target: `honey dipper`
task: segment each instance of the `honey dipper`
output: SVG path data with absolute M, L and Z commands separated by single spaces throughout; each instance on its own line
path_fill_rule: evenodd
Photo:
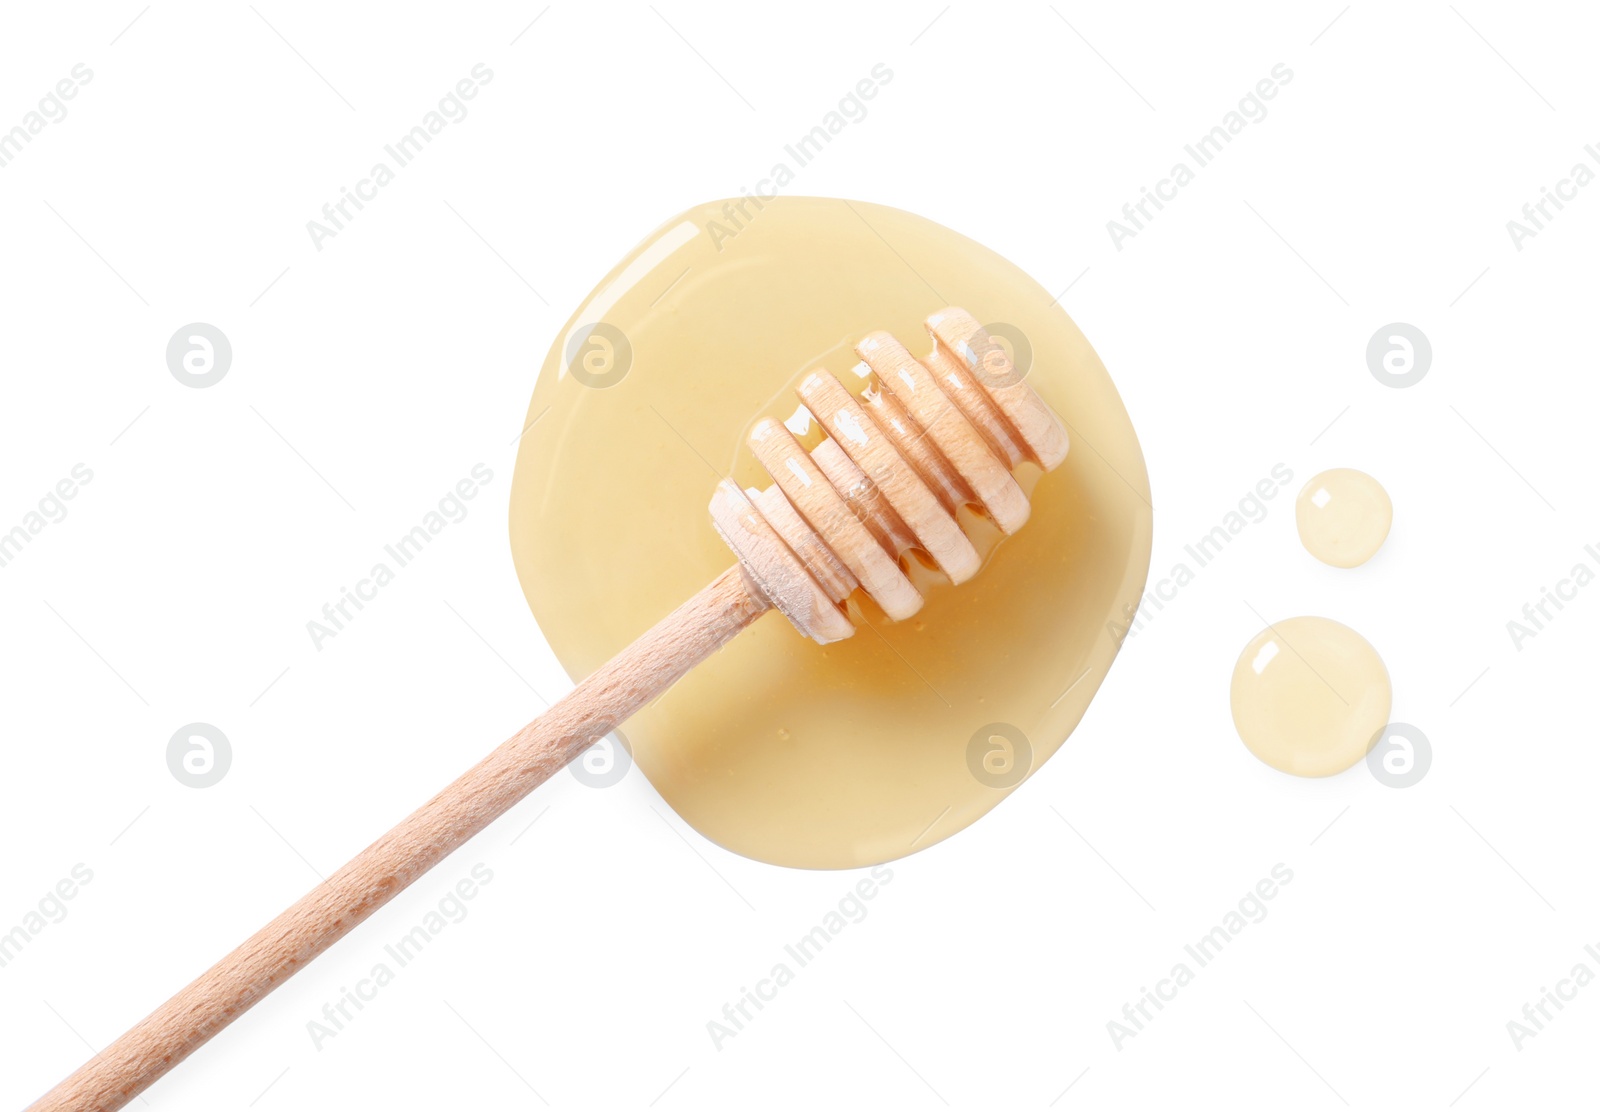
M 760 419 L 749 436 L 750 447 L 776 483 L 758 493 L 722 479 L 709 502 L 712 522 L 739 560 L 530 723 L 32 1105 L 35 1110 L 115 1109 L 126 1103 L 587 748 L 614 729 L 769 609 L 779 610 L 801 633 L 823 644 L 849 637 L 855 627 L 840 604 L 859 586 L 894 621 L 915 614 L 924 600 L 899 563 L 908 549 L 920 549 L 956 584 L 978 572 L 979 556 L 956 520 L 960 506 L 976 505 L 1007 535 L 1026 523 L 1030 505 L 1011 472 L 1025 460 L 1048 470 L 1064 460 L 1069 446 L 1065 427 L 983 328 L 963 309 L 946 308 L 927 319 L 934 351 L 920 360 L 885 332 L 869 334 L 854 349 L 879 381 L 858 399 L 824 369 L 805 375 L 797 394 L 828 435 L 809 453 L 776 419 Z

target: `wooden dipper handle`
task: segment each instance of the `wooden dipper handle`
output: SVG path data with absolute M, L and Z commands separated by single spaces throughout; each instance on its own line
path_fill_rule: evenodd
M 32 1105 L 34 1112 L 109 1110 L 121 1107 L 400 892 L 764 613 L 770 604 L 736 564 L 722 574 L 530 723 Z
M 858 586 L 896 621 L 917 612 L 925 600 L 900 567 L 905 550 L 920 547 L 956 583 L 978 571 L 978 556 L 956 520 L 959 507 L 976 504 L 1007 534 L 1026 522 L 1029 504 L 1009 472 L 1023 461 L 1051 470 L 1068 454 L 1067 430 L 981 324 L 954 306 L 927 318 L 934 351 L 920 361 L 884 332 L 865 337 L 855 350 L 878 383 L 860 401 L 824 370 L 806 376 L 799 397 L 829 436 L 808 454 L 784 426 L 768 418 L 756 423 L 749 443 L 776 486 L 748 493 L 724 478 L 709 503 L 713 524 L 740 560 L 533 721 L 31 1106 L 34 1112 L 109 1110 L 122 1106 L 600 738 L 613 730 L 770 608 L 777 608 L 801 633 L 823 644 L 851 636 L 855 627 L 839 604 Z

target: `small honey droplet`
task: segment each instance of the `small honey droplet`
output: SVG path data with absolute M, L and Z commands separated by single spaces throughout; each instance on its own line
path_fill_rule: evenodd
M 1388 494 L 1376 479 L 1359 470 L 1340 468 L 1322 472 L 1309 480 L 1298 495 L 1296 505 L 1296 524 L 1302 544 L 1317 559 L 1334 567 L 1351 568 L 1367 562 L 1383 545 L 1392 524 L 1393 506 Z

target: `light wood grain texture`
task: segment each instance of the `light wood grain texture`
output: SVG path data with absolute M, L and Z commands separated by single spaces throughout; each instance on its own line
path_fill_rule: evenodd
M 84 1112 L 121 1107 L 578 755 L 760 616 L 770 605 L 736 564 L 490 754 L 36 1102 L 34 1112 Z
M 833 551 L 813 532 L 779 488 L 775 485 L 761 491 L 747 487 L 745 495 L 817 582 L 831 601 L 841 603 L 859 584 L 853 575 Z
M 792 505 L 892 620 L 901 620 L 914 614 L 922 604 L 922 597 L 872 530 L 855 514 L 846 499 L 784 425 L 767 417 L 756 423 L 749 436 L 749 445 Z
M 762 595 L 802 633 L 823 645 L 852 636 L 854 626 L 814 576 L 731 479 L 724 479 L 718 484 L 709 506 L 714 527 L 737 556 L 740 564 Z
M 915 461 L 928 456 L 924 469 L 940 468 L 959 477 L 960 485 L 953 479 L 945 479 L 939 486 L 957 486 L 948 508 L 953 513 L 958 503 L 976 499 L 1003 532 L 1014 534 L 1029 517 L 1029 502 L 1006 465 L 989 450 L 979 433 L 939 387 L 930 371 L 890 335 L 879 331 L 863 339 L 854 349 L 882 381 L 881 407 L 890 413 L 883 425 L 901 444 L 902 452 Z M 888 405 L 890 398 L 898 403 L 899 414 Z M 908 420 L 896 419 L 903 412 Z
M 1058 415 L 1022 380 L 1026 370 L 1014 367 L 1005 351 L 967 311 L 952 307 L 930 316 L 927 323 L 936 341 L 936 357 L 943 349 L 959 369 L 956 374 L 978 384 L 979 391 L 968 392 L 969 399 L 985 397 L 1003 414 L 1003 423 L 1020 438 L 1029 458 L 1047 470 L 1057 467 L 1068 454 L 1069 440 L 1065 426 Z
M 909 461 L 836 377 L 820 370 L 807 375 L 797 390 L 802 400 L 836 442 L 884 497 L 911 533 L 917 545 L 929 554 L 952 583 L 962 583 L 975 574 L 980 564 L 977 552 L 952 513 L 945 508 Z

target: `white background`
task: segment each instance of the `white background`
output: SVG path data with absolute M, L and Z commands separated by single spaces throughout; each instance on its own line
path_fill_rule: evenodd
M 0 975 L 0 1105 L 20 1106 L 53 1084 L 535 713 L 569 685 L 522 603 L 503 519 L 518 430 L 543 353 L 574 306 L 640 237 L 685 206 L 749 187 L 879 61 L 894 80 L 788 190 L 898 205 L 949 225 L 1010 256 L 1062 299 L 1112 370 L 1144 444 L 1156 498 L 1154 581 L 1279 462 L 1296 474 L 1288 492 L 1132 640 L 1070 744 L 993 814 L 962 835 L 900 863 L 869 911 L 720 1051 L 705 1027 L 845 895 L 855 875 L 784 871 L 730 855 L 685 828 L 637 772 L 601 791 L 562 774 L 148 1092 L 150 1108 L 533 1107 L 1157 1107 L 1209 1097 L 1243 1108 L 1493 1108 L 1571 1102 L 1591 1088 L 1600 988 L 1588 987 L 1519 1051 L 1505 1026 L 1597 944 L 1594 683 L 1600 587 L 1589 587 L 1519 652 L 1505 626 L 1600 542 L 1593 492 L 1595 185 L 1517 251 L 1505 226 L 1599 141 L 1593 15 L 1572 4 L 1057 5 L 553 6 L 421 7 L 134 3 L 7 6 L 0 29 L 0 129 L 13 126 L 80 61 L 94 78 L 1 173 L 0 527 L 10 529 L 80 461 L 95 477 L 0 575 L 5 754 L 0 783 L 0 932 L 16 925 L 80 861 L 94 878 Z M 1394 791 L 1360 768 L 1327 781 L 1296 781 L 1255 762 L 1232 733 L 1226 685 L 1236 654 L 1262 623 L 1265 617 L 1323 613 L 1366 634 L 1393 673 L 1396 715 L 1431 738 L 1434 766 L 1418 786 Z M 1297 546 L 1289 496 L 1318 469 L 1368 469 L 1392 492 L 1396 526 L 1379 557 L 1355 572 L 1323 568 Z M 495 475 L 470 513 L 320 653 L 304 625 L 478 462 Z M 495 75 L 456 123 L 319 253 L 304 227 L 480 61 Z M 1116 1049 L 1105 1027 L 1280 861 L 1295 880 L 1144 1032 Z M 1114 248 L 1105 226 L 1280 62 L 1295 76 L 1254 123 L 1138 236 Z M 469 911 L 318 1051 L 306 1027 L 480 861 L 494 872 Z M 1366 369 L 1368 337 L 1396 320 L 1425 330 L 1435 361 L 1420 385 L 1388 389 Z M 164 365 L 168 337 L 197 320 L 228 334 L 234 364 L 216 387 L 186 389 Z M 183 787 L 165 765 L 172 731 L 200 720 L 228 735 L 234 764 L 214 788 Z

